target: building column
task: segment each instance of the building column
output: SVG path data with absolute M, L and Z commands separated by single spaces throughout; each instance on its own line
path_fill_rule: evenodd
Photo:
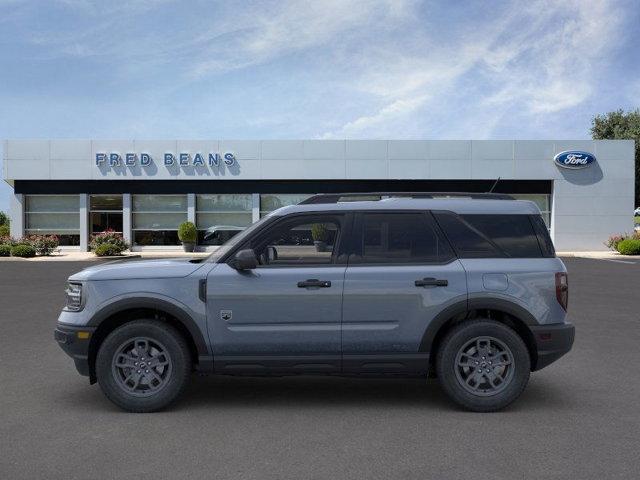
M 252 220 L 253 222 L 257 222 L 260 218 L 260 194 L 256 193 L 252 193 Z
M 24 237 L 24 230 L 25 220 L 24 207 L 25 199 L 23 194 L 12 194 L 10 201 L 10 237 L 17 239 Z
M 132 222 L 132 199 L 131 194 L 123 193 L 122 199 L 123 201 L 123 209 L 122 213 L 123 217 L 123 238 L 133 249 Z
M 195 224 L 196 222 L 196 198 L 195 194 L 191 193 L 190 193 L 188 194 L 187 195 L 187 221 L 191 222 Z
M 85 252 L 89 250 L 89 198 L 88 194 L 80 194 L 79 203 L 79 213 L 80 217 L 79 222 L 80 244 L 80 250 Z

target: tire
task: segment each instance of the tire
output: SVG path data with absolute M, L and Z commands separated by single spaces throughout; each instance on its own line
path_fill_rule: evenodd
M 465 409 L 477 412 L 491 412 L 505 408 L 519 397 L 527 385 L 530 373 L 530 355 L 524 342 L 514 330 L 503 324 L 492 320 L 478 319 L 463 322 L 457 325 L 448 332 L 441 343 L 436 359 L 436 369 L 440 385 L 448 396 L 456 403 Z
M 135 320 L 115 329 L 103 341 L 98 352 L 96 362 L 96 374 L 98 382 L 105 396 L 116 405 L 125 410 L 138 413 L 151 412 L 164 409 L 177 399 L 185 388 L 191 375 L 191 357 L 189 348 L 183 336 L 175 328 L 161 321 L 149 320 Z

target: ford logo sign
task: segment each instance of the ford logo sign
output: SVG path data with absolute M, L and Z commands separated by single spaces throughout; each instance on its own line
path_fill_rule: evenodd
M 595 156 L 590 153 L 582 151 L 564 151 L 557 154 L 554 158 L 554 162 L 560 167 L 572 169 L 578 169 L 585 168 L 595 161 Z

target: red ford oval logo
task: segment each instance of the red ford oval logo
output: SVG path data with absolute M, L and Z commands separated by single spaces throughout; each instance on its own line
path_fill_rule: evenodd
M 585 168 L 595 161 L 596 157 L 592 154 L 587 152 L 571 150 L 569 151 L 564 151 L 557 154 L 554 158 L 554 162 L 560 167 L 572 169 L 578 169 Z

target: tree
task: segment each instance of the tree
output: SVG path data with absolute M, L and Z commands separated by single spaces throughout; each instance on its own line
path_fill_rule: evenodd
M 10 221 L 8 216 L 5 212 L 1 211 L 0 212 L 0 225 L 9 225 Z
M 592 120 L 591 134 L 593 139 L 597 140 L 604 139 L 630 139 L 635 140 L 635 206 L 640 206 L 640 109 L 626 112 L 619 108 L 619 110 L 600 115 L 596 115 Z

